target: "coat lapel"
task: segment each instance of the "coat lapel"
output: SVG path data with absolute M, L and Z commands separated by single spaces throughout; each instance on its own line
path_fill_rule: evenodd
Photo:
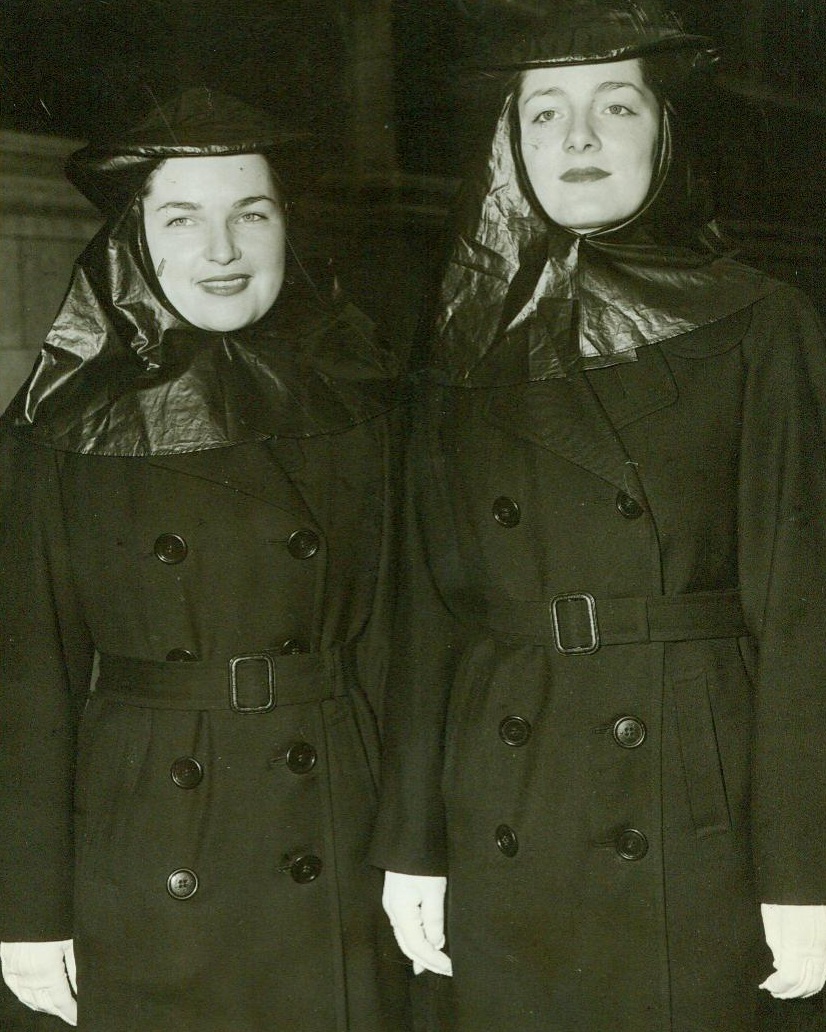
M 492 391 L 485 416 L 503 429 L 557 454 L 634 496 L 644 504 L 644 494 L 635 474 L 633 464 L 617 433 L 617 428 L 675 402 L 677 390 L 667 364 L 657 347 L 645 348 L 644 362 L 628 363 L 565 378 L 552 379 Z
M 253 497 L 309 522 L 315 522 L 302 495 L 288 475 L 288 471 L 294 471 L 303 465 L 304 457 L 299 442 L 286 440 L 265 442 L 255 445 L 241 445 L 170 456 L 153 456 L 149 460 L 152 465 L 172 470 L 179 474 L 201 478 Z

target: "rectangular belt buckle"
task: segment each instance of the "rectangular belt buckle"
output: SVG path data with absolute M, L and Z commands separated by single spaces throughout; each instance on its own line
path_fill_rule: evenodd
M 273 657 L 265 653 L 253 653 L 232 657 L 229 661 L 229 685 L 230 707 L 233 711 L 240 713 L 257 713 L 266 712 L 274 708 L 276 700 L 275 687 L 275 663 Z M 239 700 L 238 676 L 237 672 L 239 665 L 245 662 L 259 662 L 264 661 L 267 667 L 267 699 L 264 703 L 254 706 L 243 705 Z
M 593 596 L 585 592 L 576 592 L 557 595 L 550 601 L 550 613 L 553 631 L 554 645 L 558 652 L 565 655 L 579 655 L 592 654 L 598 650 L 600 646 L 599 631 L 596 610 L 596 602 Z M 560 603 L 570 602 L 580 602 L 585 605 L 588 619 L 589 640 L 586 644 L 578 645 L 567 645 L 563 643 L 560 626 L 559 607 Z

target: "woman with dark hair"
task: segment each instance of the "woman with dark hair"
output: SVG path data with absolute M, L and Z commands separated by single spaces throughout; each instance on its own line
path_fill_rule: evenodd
M 429 376 L 424 379 L 407 462 L 407 554 L 388 698 L 382 804 L 370 857 L 386 870 L 385 905 L 400 943 L 417 968 L 453 975 L 457 1032 L 596 1032 L 745 1032 L 794 1015 L 822 1023 L 826 944 L 826 707 L 822 644 L 826 635 L 826 348 L 818 318 L 800 293 L 729 258 L 690 173 L 681 119 L 708 42 L 687 34 L 652 1 L 575 0 L 513 6 L 525 16 L 500 67 L 512 75 L 484 171 L 468 182 L 461 222 L 442 283 Z
M 287 239 L 279 141 L 267 117 L 215 92 L 199 88 L 160 108 L 132 133 L 73 155 L 68 176 L 109 218 L 85 251 L 35 368 L 2 420 L 0 652 L 0 932 L 4 979 L 24 1003 L 94 1032 L 257 1032 L 276 1029 L 394 1032 L 407 1027 L 405 966 L 380 910 L 380 875 L 364 861 L 375 805 L 378 722 L 385 664 L 394 425 L 394 359 L 375 342 L 370 322 L 349 304 L 323 302 L 293 266 Z

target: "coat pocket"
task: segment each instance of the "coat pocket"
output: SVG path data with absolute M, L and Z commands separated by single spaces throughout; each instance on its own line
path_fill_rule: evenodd
M 730 830 L 731 822 L 715 722 L 706 674 L 702 672 L 673 681 L 678 737 L 692 820 L 697 836 L 723 833 Z

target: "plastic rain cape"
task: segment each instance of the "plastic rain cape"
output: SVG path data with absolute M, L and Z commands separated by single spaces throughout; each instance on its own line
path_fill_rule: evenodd
M 566 376 L 578 370 L 636 360 L 636 349 L 683 334 L 739 311 L 777 288 L 778 282 L 723 255 L 724 246 L 712 221 L 693 227 L 689 213 L 693 203 L 689 170 L 673 158 L 668 114 L 663 115 L 659 160 L 649 197 L 639 212 L 624 224 L 582 237 L 545 219 L 532 199 L 520 157 L 515 95 L 509 94 L 498 119 L 488 160 L 481 174 L 466 183 L 464 213 L 442 281 L 430 365 L 438 380 L 456 385 L 477 386 L 505 385 Z
M 122 218 L 101 230 L 78 259 L 68 292 L 31 374 L 3 416 L 3 424 L 14 433 L 62 450 L 103 455 L 154 455 L 198 451 L 279 436 L 306 436 L 335 431 L 368 419 L 394 403 L 396 359 L 376 342 L 372 322 L 352 305 L 325 303 L 313 296 L 308 286 L 287 281 L 270 312 L 259 323 L 232 333 L 214 333 L 192 327 L 163 304 L 144 247 L 140 203 L 136 199 Z

